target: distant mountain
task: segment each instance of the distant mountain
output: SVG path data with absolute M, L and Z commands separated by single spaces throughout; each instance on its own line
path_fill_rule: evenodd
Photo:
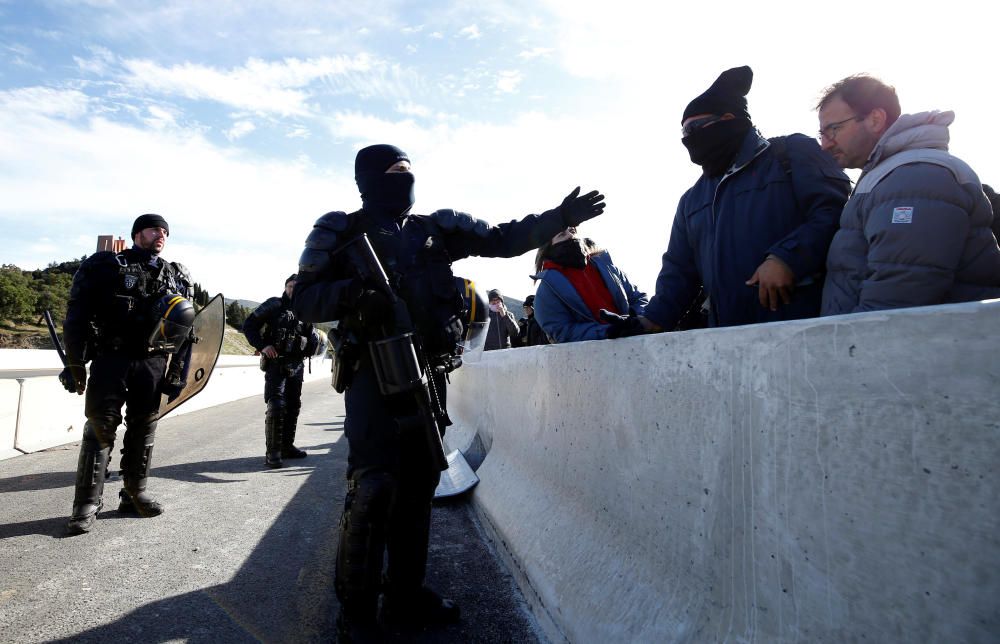
M 243 307 L 251 311 L 257 308 L 261 303 L 249 300 L 235 298 L 236 302 L 237 302 Z M 228 307 L 234 299 L 234 298 L 225 298 L 224 296 L 225 304 Z

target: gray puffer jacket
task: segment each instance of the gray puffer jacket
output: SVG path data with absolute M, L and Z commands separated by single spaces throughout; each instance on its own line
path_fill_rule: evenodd
M 947 152 L 949 137 L 948 126 L 954 119 L 954 112 L 929 112 L 900 116 L 878 142 L 841 216 L 840 227 L 829 249 L 821 315 L 832 315 L 855 312 L 968 301 L 1000 297 L 1000 249 L 990 228 L 993 213 L 976 174 L 967 164 Z

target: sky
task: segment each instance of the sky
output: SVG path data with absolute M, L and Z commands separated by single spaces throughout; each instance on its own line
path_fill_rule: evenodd
M 606 213 L 582 226 L 641 289 L 652 293 L 678 199 L 700 174 L 680 142 L 680 119 L 686 105 L 727 68 L 748 64 L 755 70 L 748 111 L 765 137 L 818 130 L 814 106 L 824 87 L 852 73 L 869 72 L 897 87 L 904 113 L 954 109 L 950 151 L 968 162 L 986 183 L 1000 183 L 996 122 L 996 48 L 991 18 L 970 2 L 741 2 L 683 3 L 569 0 L 381 1 L 0 0 L 0 263 L 32 269 L 94 253 L 99 233 L 127 237 L 134 217 L 149 211 L 165 216 L 172 231 L 163 257 L 186 264 L 207 292 L 256 301 L 280 294 L 314 221 L 325 212 L 361 207 L 352 169 L 356 150 L 373 143 L 393 143 L 409 153 L 416 179 L 416 214 L 451 207 L 496 224 L 553 208 L 576 186 L 606 194 Z M 533 252 L 514 259 L 469 258 L 455 263 L 454 272 L 520 300 L 532 291 Z

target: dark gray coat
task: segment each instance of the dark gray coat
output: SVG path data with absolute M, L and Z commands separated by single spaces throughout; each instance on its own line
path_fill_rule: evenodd
M 947 152 L 948 126 L 954 119 L 954 113 L 935 111 L 902 116 L 888 129 L 876 146 L 841 217 L 839 227 L 828 254 L 821 314 L 827 315 L 967 301 L 1000 297 L 1000 249 L 990 228 L 993 214 L 978 177 L 967 164 Z

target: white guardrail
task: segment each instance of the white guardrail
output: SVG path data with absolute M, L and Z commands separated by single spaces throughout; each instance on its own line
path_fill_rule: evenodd
M 453 374 L 448 406 L 455 423 L 446 436 L 450 447 L 462 449 L 481 478 L 473 500 L 552 641 L 593 642 L 976 642 L 997 641 L 1000 623 L 1000 300 L 770 324 L 491 352 Z
M 54 350 L 0 349 L 0 460 L 80 440 L 84 423 L 84 397 L 67 393 L 57 379 L 62 366 Z M 264 375 L 259 368 L 259 358 L 251 356 L 221 355 L 204 390 L 187 402 L 172 411 L 171 415 L 187 413 L 238 399 L 263 394 Z M 312 359 L 312 373 L 306 372 L 306 380 L 329 377 L 330 362 Z

